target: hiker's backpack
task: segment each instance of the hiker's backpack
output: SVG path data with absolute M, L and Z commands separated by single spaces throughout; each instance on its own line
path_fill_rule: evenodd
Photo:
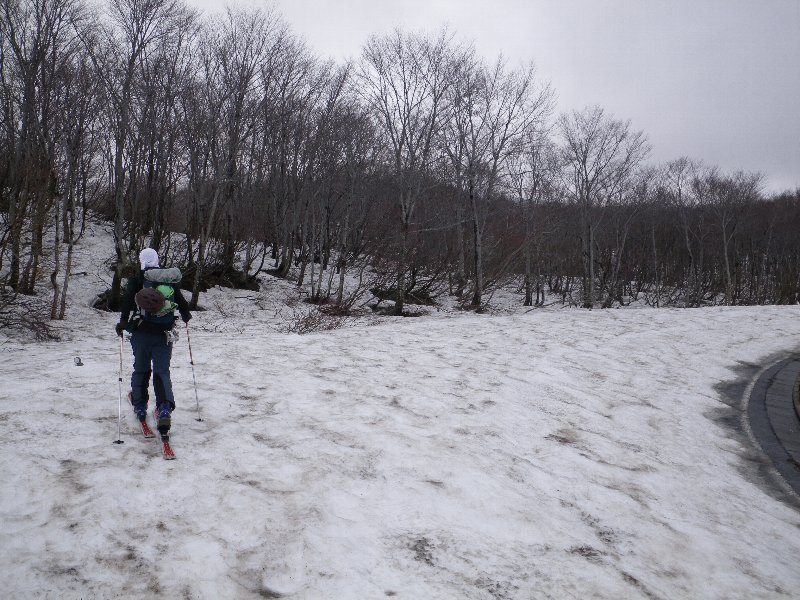
M 182 275 L 178 267 L 168 269 L 149 269 L 144 272 L 144 279 L 142 291 L 151 289 L 159 293 L 164 299 L 163 306 L 156 312 L 151 312 L 140 307 L 142 320 L 156 324 L 171 325 L 175 319 L 174 311 L 177 307 L 175 300 L 175 286 L 180 283 Z M 152 295 L 152 291 L 144 293 Z

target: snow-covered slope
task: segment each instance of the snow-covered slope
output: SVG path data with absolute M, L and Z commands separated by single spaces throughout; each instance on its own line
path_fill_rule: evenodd
M 123 405 L 122 444 L 117 445 L 119 343 L 112 330 L 116 317 L 77 305 L 69 314 L 69 341 L 34 345 L 0 343 L 0 518 L 0 570 L 4 598 L 250 598 L 286 596 L 305 599 L 756 598 L 793 598 L 800 588 L 800 513 L 757 475 L 757 455 L 746 436 L 726 423 L 739 408 L 718 390 L 738 377 L 740 364 L 756 365 L 797 350 L 800 321 L 797 306 L 690 310 L 537 311 L 503 316 L 435 314 L 300 336 L 279 331 L 276 281 L 264 293 L 213 291 L 202 301 L 209 310 L 195 315 L 191 330 L 201 421 L 198 417 L 185 334 L 174 350 L 173 382 L 179 407 L 173 417 L 173 445 L 179 460 L 162 461 L 157 443 L 137 435 L 133 416 Z M 84 244 L 86 276 L 73 280 L 75 302 L 91 298 L 104 274 L 91 266 L 91 240 Z M 126 342 L 123 366 L 126 391 L 131 360 Z

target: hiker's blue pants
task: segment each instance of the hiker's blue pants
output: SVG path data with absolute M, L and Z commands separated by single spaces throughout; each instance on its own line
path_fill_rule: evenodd
M 134 410 L 146 410 L 148 401 L 148 388 L 151 371 L 153 375 L 153 384 L 157 407 L 167 402 L 173 410 L 175 405 L 170 377 L 170 365 L 172 350 L 172 345 L 167 343 L 167 338 L 164 332 L 157 333 L 136 331 L 132 334 L 130 339 L 134 357 L 134 364 L 131 380 L 132 402 Z

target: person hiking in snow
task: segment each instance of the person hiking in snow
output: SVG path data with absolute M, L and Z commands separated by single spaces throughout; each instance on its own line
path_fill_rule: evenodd
M 159 269 L 159 258 L 155 249 L 145 248 L 139 255 L 141 270 L 138 276 L 129 279 L 122 299 L 120 320 L 116 327 L 117 335 L 122 336 L 124 331 L 132 332 L 130 340 L 134 356 L 134 365 L 131 381 L 130 402 L 140 422 L 145 422 L 148 405 L 148 390 L 150 375 L 152 370 L 156 404 L 157 426 L 160 435 L 167 435 L 171 424 L 171 412 L 176 408 L 170 378 L 170 366 L 173 336 L 172 330 L 176 321 L 175 311 L 176 307 L 182 320 L 187 323 L 191 318 L 189 307 L 179 288 L 181 273 L 177 268 Z

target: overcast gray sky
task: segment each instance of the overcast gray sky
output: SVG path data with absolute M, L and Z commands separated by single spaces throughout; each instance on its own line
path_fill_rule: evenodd
M 728 170 L 764 172 L 766 192 L 800 188 L 800 0 L 242 0 L 239 4 L 275 5 L 295 31 L 304 37 L 316 54 L 341 60 L 358 55 L 369 34 L 386 32 L 397 26 L 410 30 L 435 30 L 446 24 L 463 39 L 472 41 L 488 60 L 502 53 L 512 65 L 534 60 L 541 78 L 551 81 L 558 98 L 559 112 L 598 104 L 618 118 L 630 119 L 634 128 L 645 131 L 653 147 L 652 162 L 663 162 L 685 155 Z M 223 3 L 210 0 L 188 0 L 208 11 L 217 9 Z

